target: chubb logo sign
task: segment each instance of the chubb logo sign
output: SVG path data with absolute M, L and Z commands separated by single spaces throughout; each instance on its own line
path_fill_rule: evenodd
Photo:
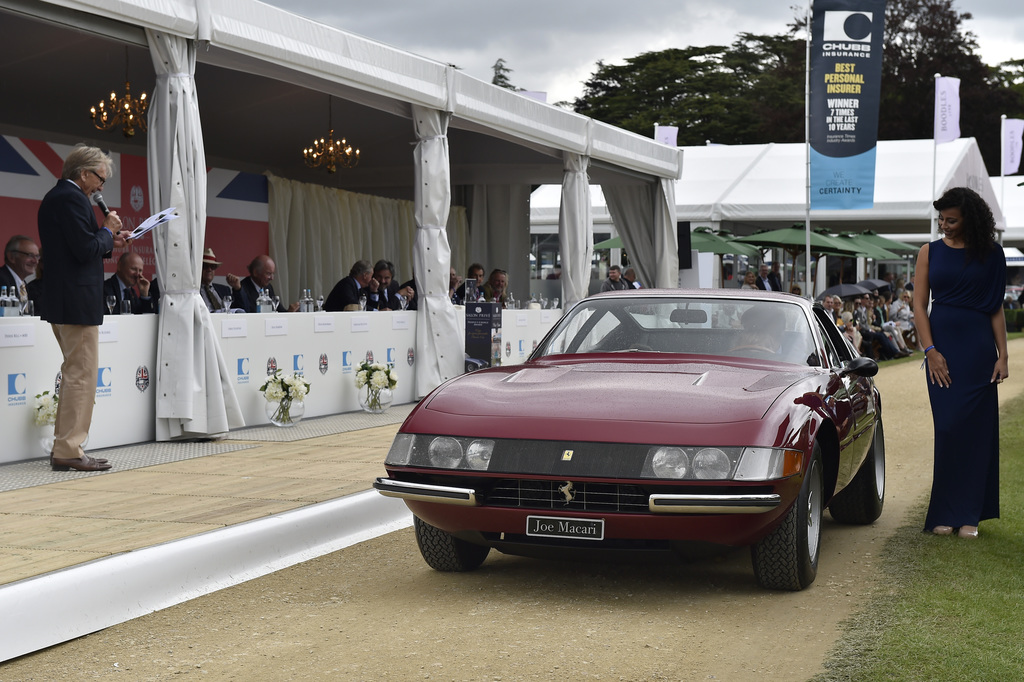
M 304 358 L 303 354 L 293 354 L 293 373 L 300 375 L 304 374 Z
M 350 374 L 353 372 L 352 357 L 352 351 L 342 351 L 342 374 Z
M 12 373 L 8 375 L 8 405 L 12 405 L 27 404 L 27 378 L 25 373 Z
M 871 48 L 873 12 L 845 11 L 828 11 L 824 14 L 822 43 L 821 50 L 824 55 L 870 57 Z
M 112 393 L 112 371 L 110 367 L 102 367 L 98 369 L 96 389 L 96 398 L 106 397 L 110 397 Z
M 250 380 L 250 362 L 248 357 L 244 357 L 240 358 L 237 358 L 236 380 L 236 384 L 242 385 L 243 384 L 248 384 Z

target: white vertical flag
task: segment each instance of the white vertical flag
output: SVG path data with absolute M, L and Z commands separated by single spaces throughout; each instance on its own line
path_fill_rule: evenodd
M 1024 138 L 1024 120 L 1020 119 L 1012 119 L 1006 118 L 1005 123 L 1004 132 L 1005 136 L 1002 142 L 1004 151 L 1003 160 L 1004 158 L 1002 173 L 1004 175 L 1013 175 L 1019 171 L 1022 152 L 1022 138 Z
M 938 144 L 953 141 L 960 137 L 960 106 L 959 95 L 960 79 L 951 77 L 937 77 L 935 83 L 934 141 Z
M 677 145 L 678 126 L 662 126 L 656 123 L 655 126 L 655 141 L 674 147 L 678 146 Z

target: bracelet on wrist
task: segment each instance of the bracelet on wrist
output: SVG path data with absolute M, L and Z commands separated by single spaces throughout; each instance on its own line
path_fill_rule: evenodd
M 935 345 L 931 345 L 926 348 L 925 347 L 924 353 L 927 354 L 927 352 L 936 348 Z

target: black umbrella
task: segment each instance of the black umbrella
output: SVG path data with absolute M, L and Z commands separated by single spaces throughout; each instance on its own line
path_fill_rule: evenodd
M 885 280 L 879 279 L 866 279 L 857 283 L 857 285 L 869 290 L 867 293 L 871 290 L 891 288 L 891 284 Z
M 820 301 L 826 296 L 838 296 L 843 299 L 864 296 L 872 292 L 861 285 L 845 283 L 835 285 L 826 289 L 817 296 L 816 300 Z

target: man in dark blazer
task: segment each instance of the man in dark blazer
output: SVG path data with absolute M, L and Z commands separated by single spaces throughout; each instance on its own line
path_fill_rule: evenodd
M 768 275 L 768 279 L 773 291 L 783 291 L 783 285 L 780 270 L 780 264 L 777 260 L 772 263 L 770 271 Z
M 759 268 L 759 271 L 756 280 L 756 285 L 758 289 L 763 290 L 775 291 L 769 277 L 769 267 L 766 263 L 762 263 Z
M 201 275 L 200 294 L 211 313 L 225 309 L 224 301 L 225 297 L 231 297 L 234 307 L 241 307 L 239 300 L 239 305 L 235 305 L 235 293 L 231 287 L 213 282 L 216 269 L 222 263 L 217 260 L 212 248 L 207 248 L 204 252 Z
M 240 297 L 239 305 L 232 306 L 243 309 L 249 313 L 257 313 L 257 299 L 261 288 L 271 299 L 276 295 L 272 283 L 274 277 L 276 273 L 276 264 L 268 255 L 259 255 L 248 266 L 249 275 L 240 281 L 240 286 L 237 292 Z M 286 309 L 282 302 L 278 303 L 277 312 L 292 312 L 298 310 L 299 305 L 297 301 Z M 229 281 L 232 275 L 228 275 Z
M 394 280 L 394 267 L 391 262 L 381 259 L 374 266 L 372 277 L 378 284 L 377 291 L 368 294 L 368 300 L 367 309 L 380 310 L 402 310 L 400 295 L 407 302 L 412 300 L 416 293 L 414 287 L 403 285 Z
M 125 252 L 119 259 L 116 272 L 104 282 L 103 290 L 105 305 L 108 296 L 113 295 L 116 299 L 113 309 L 109 314 L 118 315 L 122 314 L 122 302 L 127 299 L 130 303 L 130 314 L 156 313 L 156 303 L 150 282 L 143 274 L 144 260 L 135 252 Z
M 38 213 L 38 226 L 42 248 L 46 255 L 46 286 L 44 290 L 44 312 L 63 354 L 62 380 L 55 424 L 55 440 L 50 458 L 51 469 L 58 471 L 68 470 L 99 471 L 112 468 L 106 460 L 90 458 L 81 447 L 90 429 L 94 403 L 98 368 L 98 331 L 103 319 L 103 259 L 109 256 L 113 247 L 124 247 L 129 232 L 121 230 L 122 223 L 115 212 L 109 212 L 99 226 L 89 197 L 101 188 L 113 173 L 113 163 L 110 157 L 98 148 L 77 144 L 64 161 L 61 178 L 42 200 Z
M 373 270 L 368 260 L 359 260 L 351 267 L 349 275 L 339 281 L 334 287 L 325 301 L 324 311 L 337 311 L 360 310 L 360 295 L 365 293 L 368 299 L 371 293 L 376 294 L 379 284 L 373 277 Z M 371 308 L 368 300 L 366 308 Z

